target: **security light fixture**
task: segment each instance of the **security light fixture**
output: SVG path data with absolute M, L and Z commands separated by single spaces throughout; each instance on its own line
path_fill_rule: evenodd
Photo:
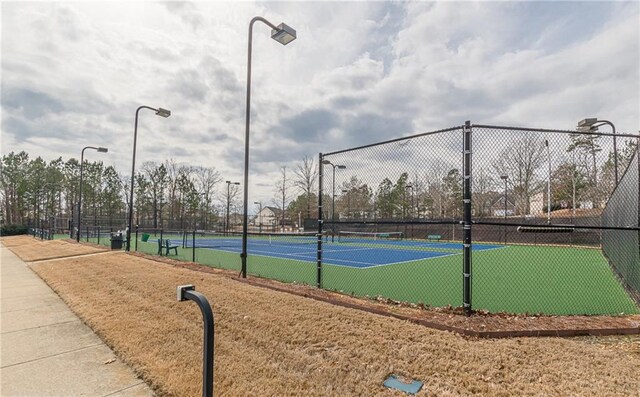
M 296 39 L 297 35 L 295 30 L 289 26 L 282 22 L 276 29 L 272 29 L 271 38 L 279 42 L 284 45 L 286 45 L 292 41 Z
M 607 120 L 599 120 L 596 118 L 586 118 L 580 121 L 579 121 L 576 129 L 580 132 L 596 132 L 600 126 L 605 125 L 609 125 L 612 129 L 613 138 L 614 166 L 614 170 L 615 184 L 617 185 L 619 180 L 618 175 L 618 158 L 617 147 L 616 130 L 615 125 L 611 122 Z
M 108 152 L 108 148 L 102 147 L 100 147 L 96 150 L 99 152 L 106 153 Z
M 166 118 L 170 116 L 171 115 L 171 111 L 166 109 L 160 108 L 158 108 L 155 114 L 162 117 Z

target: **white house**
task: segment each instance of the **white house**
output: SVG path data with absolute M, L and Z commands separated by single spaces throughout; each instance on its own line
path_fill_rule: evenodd
M 282 219 L 282 210 L 274 207 L 266 206 L 255 216 L 253 224 L 256 226 L 265 227 L 275 227 L 281 225 Z

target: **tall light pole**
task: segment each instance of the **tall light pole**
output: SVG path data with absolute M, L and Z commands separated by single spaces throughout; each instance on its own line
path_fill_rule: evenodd
M 240 182 L 236 182 L 226 181 L 227 185 L 227 202 L 226 215 L 225 230 L 225 234 L 228 234 L 229 230 L 229 221 L 230 215 L 229 217 L 230 207 L 230 187 L 232 184 L 235 185 L 240 185 Z
M 414 208 L 413 201 L 413 197 L 414 189 L 412 184 L 407 184 L 409 185 L 405 185 L 405 191 L 404 189 L 405 197 L 405 203 L 406 201 L 406 191 L 407 189 L 411 189 L 411 193 L 410 198 L 411 204 L 410 211 L 409 211 L 412 216 L 413 212 L 413 206 Z M 407 236 L 407 227 L 405 223 L 405 239 Z M 412 223 L 412 236 L 413 238 L 414 229 Z
M 259 205 L 259 215 L 258 213 L 259 219 L 259 233 L 262 233 L 262 202 L 255 202 L 253 203 Z
M 251 80 L 252 39 L 252 31 L 254 23 L 259 21 L 272 28 L 271 34 L 271 38 L 285 45 L 296 39 L 296 31 L 284 23 L 276 26 L 262 17 L 256 16 L 251 20 L 249 26 L 248 41 L 247 89 L 246 102 L 245 145 L 244 168 L 244 177 L 243 214 L 243 229 L 242 238 L 241 269 L 242 277 L 246 279 L 247 267 L 247 246 L 248 212 L 248 183 L 249 161 L 250 114 Z
M 506 224 L 507 213 L 507 185 L 508 175 L 501 175 L 500 177 L 504 182 L 504 211 L 503 218 L 504 216 L 504 221 Z M 504 243 L 506 246 L 506 225 L 503 227 L 503 231 Z
M 335 230 L 335 174 L 336 168 L 339 169 L 346 169 L 346 165 L 335 165 L 328 160 L 323 160 L 323 164 L 330 165 L 331 165 L 333 169 L 332 188 L 332 242 L 334 242 Z
M 76 237 L 76 241 L 78 242 L 80 241 L 81 225 L 82 195 L 83 189 L 83 173 L 84 151 L 87 149 L 92 149 L 102 153 L 107 153 L 109 148 L 101 147 L 86 146 L 82 149 L 81 153 L 80 172 L 79 190 L 78 199 L 78 216 L 77 227 L 78 229 Z
M 129 203 L 129 210 L 128 223 L 126 235 L 126 251 L 130 251 L 131 241 L 131 236 L 133 212 L 133 196 L 134 192 L 135 170 L 135 161 L 136 151 L 137 135 L 138 121 L 139 111 L 143 109 L 148 109 L 154 111 L 156 115 L 166 118 L 171 115 L 171 111 L 161 108 L 154 108 L 147 106 L 141 106 L 137 108 L 135 115 L 134 136 L 133 144 L 132 167 L 130 190 Z
M 347 195 L 347 219 L 351 218 L 350 217 L 351 210 L 350 201 L 350 191 L 348 190 L 342 190 L 342 193 Z
M 596 118 L 587 118 L 580 121 L 577 126 L 577 130 L 583 132 L 597 132 L 599 127 L 603 125 L 608 125 L 612 128 L 613 140 L 614 161 L 614 165 L 615 185 L 617 186 L 619 180 L 618 177 L 618 155 L 617 150 L 616 131 L 615 127 L 613 123 L 607 120 L 599 120 Z
M 548 184 L 547 195 L 547 224 L 551 224 L 551 162 L 550 149 L 548 140 L 545 140 L 545 145 L 547 149 L 548 159 L 548 181 L 547 186 Z

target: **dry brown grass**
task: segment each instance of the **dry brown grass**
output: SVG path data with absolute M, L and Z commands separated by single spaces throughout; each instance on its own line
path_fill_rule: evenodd
M 557 338 L 525 338 L 494 340 L 469 339 L 447 332 L 436 331 L 404 321 L 376 315 L 236 282 L 223 275 L 197 272 L 122 253 L 35 263 L 32 267 L 114 350 L 130 364 L 162 395 L 191 396 L 200 394 L 202 330 L 201 316 L 195 303 L 175 301 L 175 286 L 192 282 L 212 303 L 216 318 L 215 383 L 217 395 L 242 396 L 404 396 L 381 387 L 382 382 L 391 372 L 425 381 L 425 390 L 419 395 L 458 396 L 478 395 L 497 396 L 521 395 L 540 396 L 627 396 L 640 394 L 638 337 L 561 339 Z
M 73 256 L 78 255 L 88 254 L 109 251 L 103 247 L 99 248 L 93 246 L 75 243 L 63 240 L 40 240 L 30 236 L 12 236 L 12 237 L 2 237 L 2 243 L 17 255 L 25 261 L 35 261 Z

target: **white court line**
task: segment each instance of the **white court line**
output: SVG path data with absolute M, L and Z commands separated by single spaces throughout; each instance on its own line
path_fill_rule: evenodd
M 371 265 L 363 267 L 357 266 L 351 266 L 347 264 L 342 264 L 325 262 L 323 257 L 323 265 L 354 268 L 360 270 L 378 267 L 401 264 L 433 259 L 446 257 L 449 256 L 462 255 L 461 251 L 454 253 L 449 253 L 441 255 L 429 257 L 408 260 L 406 261 L 394 262 L 381 264 Z M 264 257 L 273 258 L 290 259 L 279 256 L 273 256 L 273 254 L 288 256 L 292 257 L 293 261 L 297 256 L 298 260 L 303 260 L 309 262 L 316 261 L 313 256 L 309 257 L 310 252 L 298 253 L 291 253 L 287 254 L 283 253 L 276 253 L 272 251 L 251 250 L 254 252 L 248 252 L 248 255 L 252 255 L 255 252 L 262 253 L 262 255 L 256 254 L 253 255 Z M 338 259 L 333 259 L 333 260 L 346 263 L 361 264 L 370 264 L 370 262 L 366 262 Z M 364 250 L 379 249 L 381 248 L 363 248 L 355 250 Z M 237 253 L 236 251 L 221 250 L 223 251 Z M 424 252 L 435 252 L 433 251 L 422 251 Z M 332 251 L 335 252 L 345 252 L 343 251 Z M 328 261 L 332 261 L 332 259 L 327 259 Z M 417 252 L 422 252 L 420 251 L 414 251 Z

